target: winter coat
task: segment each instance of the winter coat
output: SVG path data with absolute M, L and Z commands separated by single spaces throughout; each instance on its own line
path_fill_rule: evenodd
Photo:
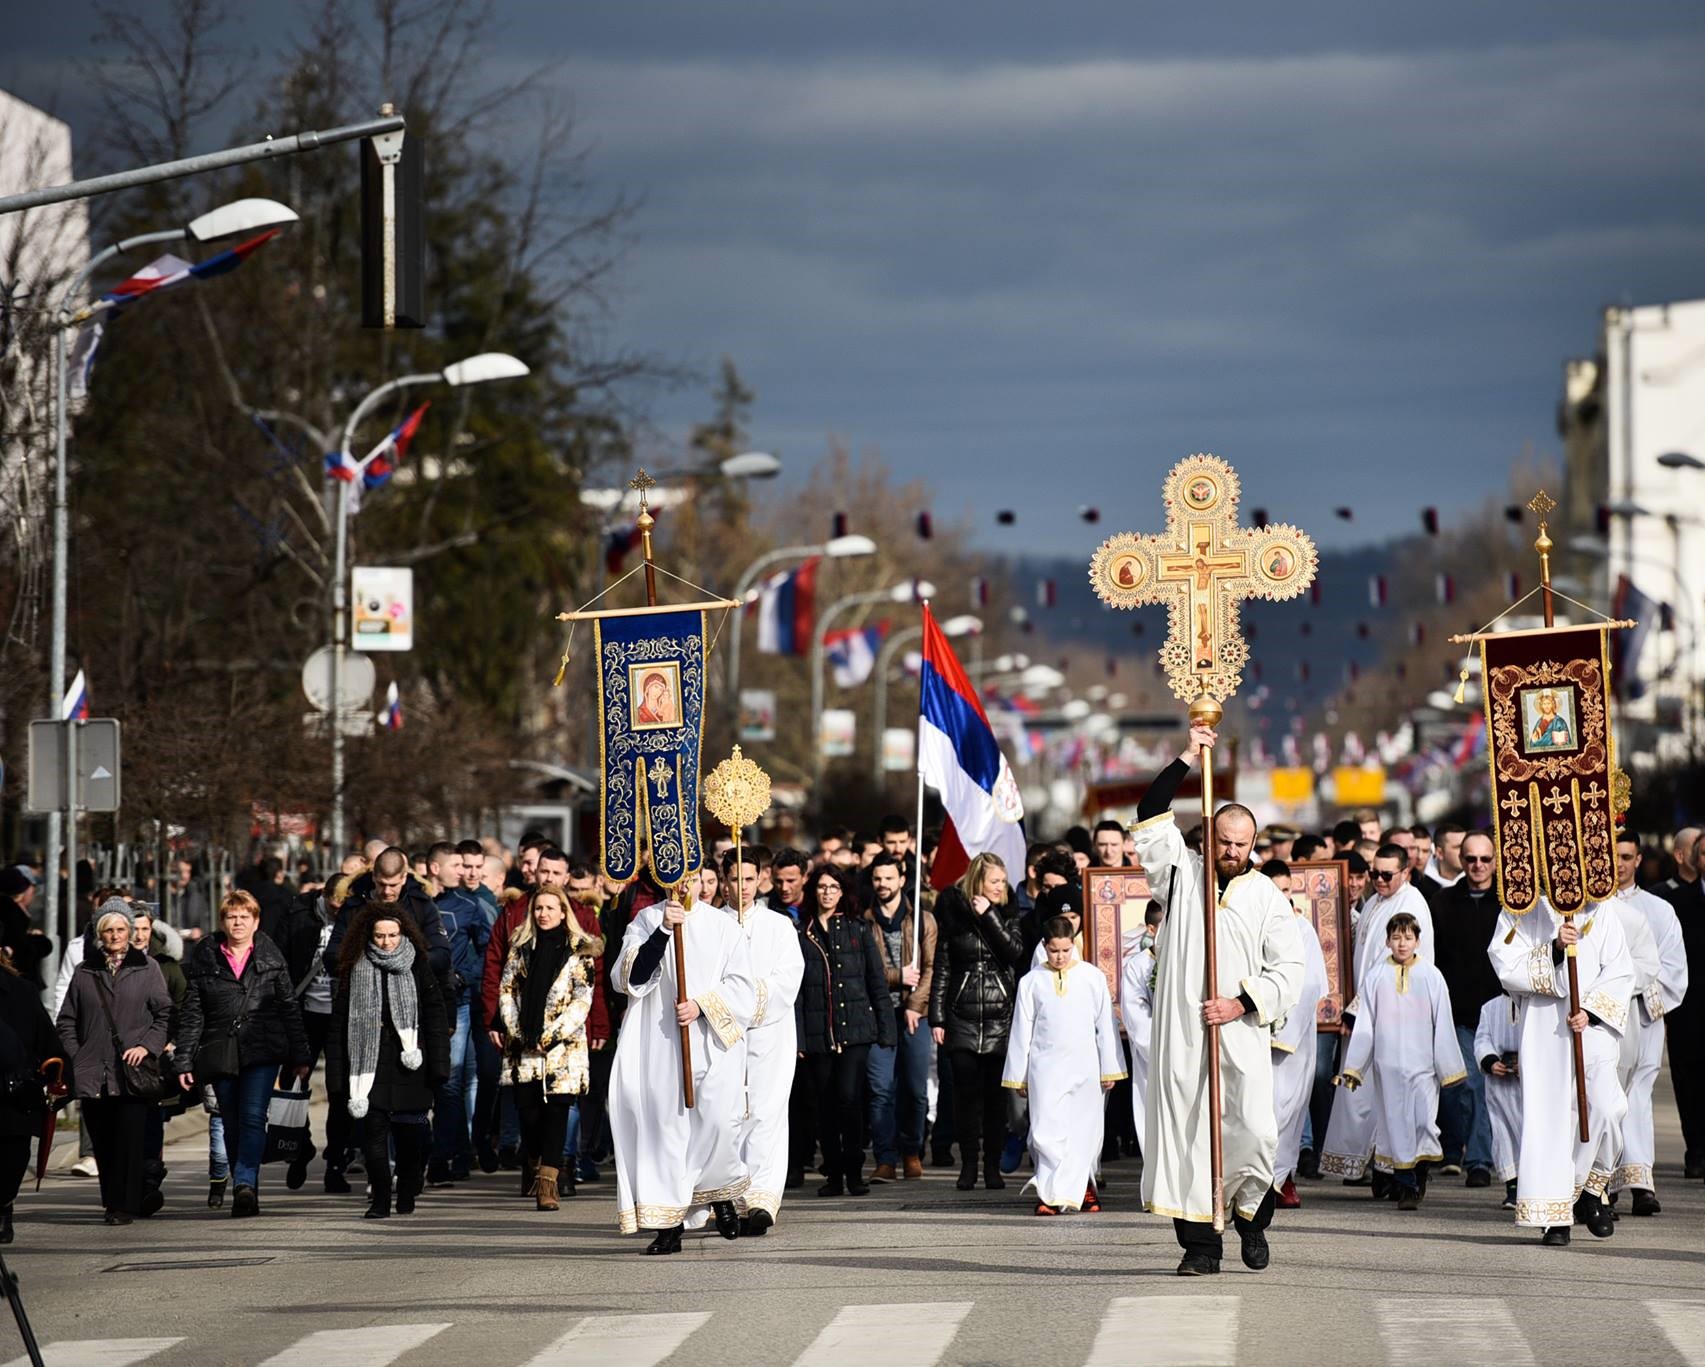
M 107 972 L 104 952 L 82 961 L 74 972 L 57 1020 L 57 1031 L 74 1078 L 74 1095 L 79 1099 L 123 1096 L 122 1065 L 103 1003 L 103 994 L 111 989 L 110 1006 L 119 1044 L 125 1050 L 139 1046 L 158 1056 L 164 1048 L 169 1035 L 171 1000 L 159 968 L 139 950 L 128 949 L 115 977 Z
M 321 932 L 335 918 L 322 893 L 300 894 L 293 902 L 283 922 L 275 942 L 285 958 L 293 989 L 299 998 L 319 966 Z
M 458 887 L 443 890 L 434 901 L 450 944 L 452 966 L 460 981 L 461 989 L 456 1004 L 470 1000 L 481 989 L 485 954 L 492 932 L 492 921 L 487 917 L 485 905 L 470 893 Z
M 580 953 L 569 953 L 547 997 L 540 1046 L 535 1049 L 521 1044 L 522 991 L 532 953 L 532 945 L 511 947 L 500 984 L 499 1011 L 505 1038 L 500 1085 L 542 1084 L 544 1093 L 555 1097 L 586 1094 L 589 1084 L 589 1043 L 587 1027 L 594 996 L 594 981 L 598 972 L 598 960 Z
M 904 901 L 900 922 L 901 932 L 901 948 L 898 962 L 890 962 L 888 944 L 874 906 L 865 912 L 865 919 L 871 924 L 881 955 L 890 994 L 901 991 L 901 1007 L 924 1017 L 928 1013 L 937 940 L 937 928 L 934 916 L 928 911 L 923 912 L 923 943 L 918 957 L 919 981 L 913 989 L 904 989 L 902 985 L 902 970 L 910 966 L 913 959 L 915 918 L 907 896 Z
M 39 1134 L 46 1111 L 45 1093 L 41 1085 L 40 1064 L 47 1058 L 64 1057 L 66 1052 L 51 1020 L 41 1004 L 39 990 L 25 978 L 0 969 L 0 1137 L 33 1137 Z
M 372 1109 L 395 1113 L 418 1113 L 432 1109 L 435 1089 L 448 1078 L 450 1070 L 450 1034 L 447 1012 L 437 979 L 418 952 L 411 966 L 417 1000 L 418 1045 L 424 1057 L 420 1068 L 411 1070 L 401 1066 L 401 1043 L 392 1021 L 388 975 L 381 973 L 382 1000 L 380 1049 L 368 1103 Z M 348 1010 L 349 995 L 346 980 L 336 986 L 326 1044 L 326 1088 L 335 1105 L 345 1105 L 349 1088 Z
M 16 971 L 39 989 L 43 986 L 42 965 L 52 952 L 53 941 L 45 935 L 34 933 L 31 915 L 11 897 L 0 895 L 0 943 L 9 955 Z
M 184 967 L 189 987 L 180 1009 L 178 1033 L 172 1066 L 176 1071 L 194 1073 L 196 1056 L 203 1043 L 224 1035 L 239 1021 L 245 989 L 249 989 L 249 1005 L 238 1030 L 239 1065 L 244 1069 L 264 1064 L 276 1067 L 309 1065 L 312 1058 L 287 963 L 277 945 L 262 933 L 256 933 L 241 981 L 234 975 L 223 951 L 224 931 L 199 940 Z
M 874 1044 L 893 1046 L 896 1041 L 896 1027 L 878 938 L 870 922 L 856 915 L 831 915 L 826 930 L 813 915 L 806 920 L 799 936 L 805 970 L 795 1004 L 799 1051 L 806 1054 L 840 1053 L 845 1047 Z
M 961 891 L 950 887 L 942 891 L 936 902 L 937 939 L 929 1011 L 930 1026 L 946 1030 L 944 1049 L 970 1051 L 981 1055 L 1005 1053 L 1018 979 L 1024 967 L 1024 953 L 1016 908 L 1011 904 L 993 905 L 979 917 Z
M 442 995 L 453 996 L 458 986 L 453 974 L 450 944 L 436 904 L 419 881 L 410 873 L 397 900 L 405 914 L 409 916 L 426 942 L 431 970 L 438 980 Z M 336 918 L 323 958 L 327 970 L 336 974 L 342 939 L 360 910 L 375 897 L 375 882 L 370 872 L 359 876 L 351 886 L 349 895 Z

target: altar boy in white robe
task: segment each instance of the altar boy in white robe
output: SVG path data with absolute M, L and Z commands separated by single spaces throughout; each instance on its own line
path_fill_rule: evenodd
M 1504 1209 L 1515 1210 L 1517 1199 L 1517 1169 L 1521 1130 L 1522 1087 L 1520 1072 L 1520 1008 L 1516 999 L 1502 993 L 1482 1006 L 1475 1037 L 1473 1066 L 1479 1066 L 1486 1075 L 1485 1097 L 1491 1124 L 1494 1172 L 1505 1185 Z
M 745 1050 L 739 1046 L 756 1008 L 746 940 L 735 918 L 698 900 L 689 909 L 672 900 L 645 908 L 629 924 L 610 976 L 613 987 L 629 996 L 610 1082 L 609 1118 L 616 1154 L 619 1228 L 622 1232 L 655 1231 L 647 1254 L 679 1253 L 684 1223 L 693 1205 L 710 1205 L 719 1235 L 738 1238 L 740 1220 L 734 1204 L 750 1185 L 735 1142 L 735 1123 L 744 1099 Z M 680 1029 L 689 1026 L 696 1105 L 689 1110 L 683 1102 Z M 688 1000 L 677 1005 L 677 979 L 671 932 L 679 925 L 684 938 Z
M 1617 1073 L 1621 1035 L 1626 1026 L 1633 971 L 1618 916 L 1590 903 L 1569 923 L 1542 898 L 1523 916 L 1503 911 L 1488 950 L 1505 990 L 1521 1004 L 1519 1060 L 1522 1079 L 1522 1121 L 1517 1180 L 1516 1225 L 1542 1229 L 1545 1246 L 1566 1246 L 1577 1219 L 1599 1238 L 1611 1237 L 1615 1222 L 1602 1199 L 1621 1150 L 1626 1101 Z M 1589 1140 L 1579 1141 L 1572 1036 L 1582 1039 L 1589 1118 Z M 1567 955 L 1574 947 L 1581 1011 L 1570 1015 Z
M 1275 1107 L 1278 1138 L 1275 1161 L 1276 1205 L 1281 1209 L 1296 1209 L 1302 1204 L 1294 1181 L 1300 1155 L 1302 1133 L 1315 1079 L 1318 1005 L 1329 989 L 1323 953 L 1305 902 L 1292 896 L 1292 875 L 1283 861 L 1267 860 L 1260 868 L 1291 901 L 1298 918 L 1296 923 L 1304 954 L 1304 976 L 1297 1005 L 1272 1027 L 1272 1053 Z
M 1073 1210 L 1100 1211 L 1094 1182 L 1102 1147 L 1105 1113 L 1103 1094 L 1126 1075 L 1105 975 L 1077 957 L 1072 920 L 1058 915 L 1042 925 L 1046 965 L 1029 971 L 1018 985 L 1003 1074 L 1003 1086 L 1026 1093 L 1029 1103 L 1029 1146 L 1035 1162 L 1036 1215 L 1050 1216 Z
M 1414 917 L 1399 912 L 1387 920 L 1388 957 L 1359 985 L 1359 1007 L 1341 1075 L 1342 1084 L 1353 1091 L 1366 1080 L 1377 1080 L 1378 1107 L 1375 1118 L 1375 1151 L 1380 1165 L 1393 1171 L 1400 1210 L 1416 1210 L 1425 1191 L 1427 1167 L 1442 1160 L 1436 1118 L 1440 1088 L 1461 1084 L 1467 1076 L 1456 1035 L 1447 984 L 1435 966 L 1418 960 L 1420 929 Z
M 1178 1275 L 1218 1274 L 1223 1241 L 1212 1225 L 1214 1206 L 1208 1090 L 1208 1026 L 1217 1025 L 1221 1070 L 1224 1199 L 1240 1236 L 1242 1261 L 1252 1270 L 1263 1270 L 1271 1259 L 1266 1234 L 1276 1199 L 1272 1187 L 1277 1139 L 1269 1029 L 1299 1001 L 1304 956 L 1289 901 L 1248 863 L 1257 825 L 1248 809 L 1229 803 L 1214 816 L 1217 956 L 1215 994 L 1204 999 L 1206 964 L 1202 857 L 1188 849 L 1169 808 L 1187 769 L 1217 737 L 1211 728 L 1197 726 L 1184 754 L 1158 776 L 1139 804 L 1134 843 L 1155 897 L 1168 907 L 1157 940 L 1151 1061 L 1142 1182 L 1145 1207 L 1174 1219 L 1175 1234 L 1184 1252 Z

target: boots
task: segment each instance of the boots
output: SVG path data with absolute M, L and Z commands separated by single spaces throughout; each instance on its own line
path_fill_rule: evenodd
M 529 1156 L 524 1156 L 521 1161 L 520 1169 L 521 1175 L 521 1196 L 526 1197 L 534 1194 L 536 1179 L 538 1168 L 536 1162 Z
M 557 1168 L 540 1164 L 537 1169 L 534 1191 L 537 1211 L 558 1211 L 560 1207 L 557 1191 Z

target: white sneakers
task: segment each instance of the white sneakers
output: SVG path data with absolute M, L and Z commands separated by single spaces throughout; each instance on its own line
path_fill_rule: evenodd
M 98 1177 L 98 1166 L 95 1157 L 91 1155 L 80 1158 L 69 1170 L 74 1175 L 85 1177 Z

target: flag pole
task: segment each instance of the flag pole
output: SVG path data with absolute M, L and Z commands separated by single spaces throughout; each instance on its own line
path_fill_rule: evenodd
M 922 729 L 922 708 L 920 703 L 918 724 L 916 733 L 914 758 L 917 771 L 914 859 L 914 885 L 913 894 L 914 941 L 911 967 L 921 972 L 922 913 L 921 900 L 923 832 L 925 793 L 925 781 L 921 758 Z M 930 615 L 930 602 L 925 598 L 922 603 L 926 641 Z M 880 735 L 876 740 L 880 746 Z

